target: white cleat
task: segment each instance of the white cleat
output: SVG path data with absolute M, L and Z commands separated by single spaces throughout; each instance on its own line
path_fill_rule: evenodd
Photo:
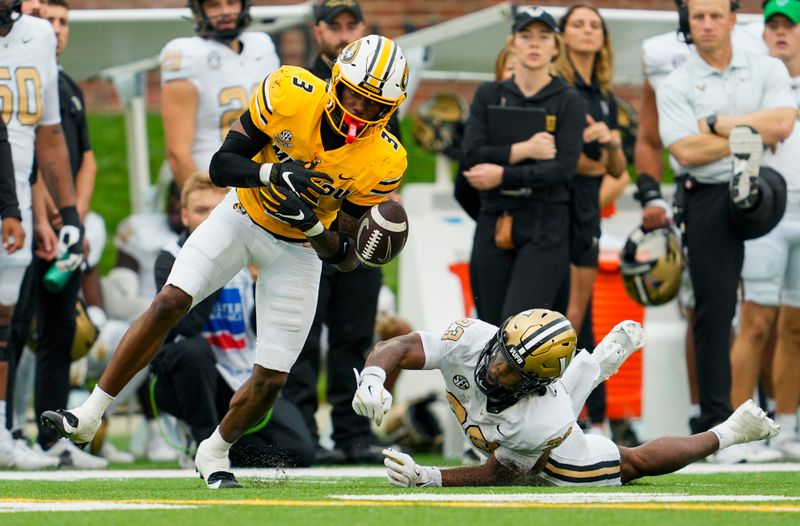
M 616 373 L 628 357 L 645 344 L 646 338 L 644 330 L 640 323 L 630 320 L 624 320 L 616 325 L 595 348 L 591 355 L 600 368 L 600 374 L 595 381 L 594 386 L 598 385 Z
M 0 469 L 7 468 L 14 468 L 14 442 L 11 434 L 5 427 L 5 422 L 0 424 Z
M 205 480 L 206 484 L 209 489 L 219 489 L 242 488 L 231 471 L 230 462 L 228 456 L 227 451 L 223 454 L 213 450 L 209 445 L 209 441 L 207 438 L 198 446 L 195 457 L 195 467 L 201 478 Z
M 103 469 L 108 467 L 109 462 L 107 459 L 92 455 L 80 449 L 73 443 L 66 439 L 62 439 L 57 442 L 44 453 L 59 460 L 61 467 L 79 469 Z
M 38 447 L 31 447 L 24 438 L 19 438 L 14 440 L 14 464 L 17 469 L 26 470 L 38 470 L 58 467 L 60 463 L 59 459 L 48 455 Z
M 80 415 L 79 409 L 67 410 L 44 411 L 40 418 L 42 425 L 46 426 L 63 438 L 67 438 L 78 446 L 82 448 L 91 442 L 99 427 L 101 422 L 101 417 L 94 419 Z
M 778 435 L 780 431 L 780 426 L 767 416 L 766 412 L 759 407 L 751 400 L 748 400 L 740 405 L 727 420 L 715 428 L 725 435 L 734 444 L 741 444 L 758 440 L 770 439 Z
M 99 452 L 99 456 L 107 460 L 112 463 L 131 464 L 135 461 L 134 455 L 128 452 L 117 449 L 115 446 L 106 439 L 103 444 Z

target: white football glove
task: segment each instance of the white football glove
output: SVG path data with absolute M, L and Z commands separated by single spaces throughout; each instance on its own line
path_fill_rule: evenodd
M 600 368 L 600 375 L 595 379 L 593 388 L 615 374 L 627 358 L 637 350 L 644 346 L 646 339 L 644 330 L 640 323 L 630 320 L 624 320 L 616 325 L 603 339 L 592 352 L 591 357 L 596 361 Z
M 356 378 L 357 389 L 352 402 L 352 407 L 355 413 L 360 416 L 364 416 L 374 421 L 376 425 L 380 425 L 384 415 L 390 410 L 392 403 L 392 396 L 384 387 L 384 382 L 386 377 L 386 373 L 382 368 L 375 366 L 371 366 L 363 369 L 360 375 L 357 370 L 353 368 Z
M 420 466 L 416 464 L 412 457 L 407 454 L 388 448 L 382 451 L 385 457 L 384 464 L 387 469 L 387 477 L 390 484 L 397 487 L 442 487 L 442 482 L 441 472 L 438 468 L 432 467 Z
M 83 250 L 82 237 L 80 227 L 73 225 L 63 225 L 58 233 L 58 240 L 56 248 L 56 258 L 55 265 L 61 271 L 73 271 L 79 266 L 83 259 Z

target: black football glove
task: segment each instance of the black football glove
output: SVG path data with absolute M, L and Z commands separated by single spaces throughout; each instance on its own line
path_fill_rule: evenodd
M 319 197 L 324 191 L 320 184 L 324 182 L 332 182 L 331 177 L 326 174 L 307 168 L 303 162 L 299 161 L 290 161 L 285 163 L 275 163 L 270 173 L 269 181 L 278 188 L 289 190 L 302 199 L 313 208 L 317 207 Z
M 304 204 L 303 200 L 292 192 L 282 188 L 278 188 L 272 183 L 259 190 L 261 194 L 265 212 L 275 218 L 302 232 L 308 237 L 319 235 L 324 231 L 324 227 L 312 210 Z
M 83 259 L 83 229 L 80 224 L 79 215 L 75 206 L 69 206 L 59 210 L 62 219 L 63 225 L 58 233 L 58 240 L 56 248 L 56 267 L 62 271 L 73 271 L 80 265 Z

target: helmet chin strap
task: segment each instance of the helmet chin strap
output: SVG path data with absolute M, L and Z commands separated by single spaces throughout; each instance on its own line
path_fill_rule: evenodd
M 365 122 L 351 116 L 345 113 L 344 119 L 344 123 L 347 125 L 346 144 L 350 144 L 354 142 L 357 138 L 358 134 L 361 130 L 366 124 Z

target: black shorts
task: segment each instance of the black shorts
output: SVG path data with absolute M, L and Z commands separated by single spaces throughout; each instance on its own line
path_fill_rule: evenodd
M 576 176 L 572 183 L 570 210 L 570 263 L 579 267 L 598 268 L 600 227 L 599 193 L 602 177 L 592 177 Z

